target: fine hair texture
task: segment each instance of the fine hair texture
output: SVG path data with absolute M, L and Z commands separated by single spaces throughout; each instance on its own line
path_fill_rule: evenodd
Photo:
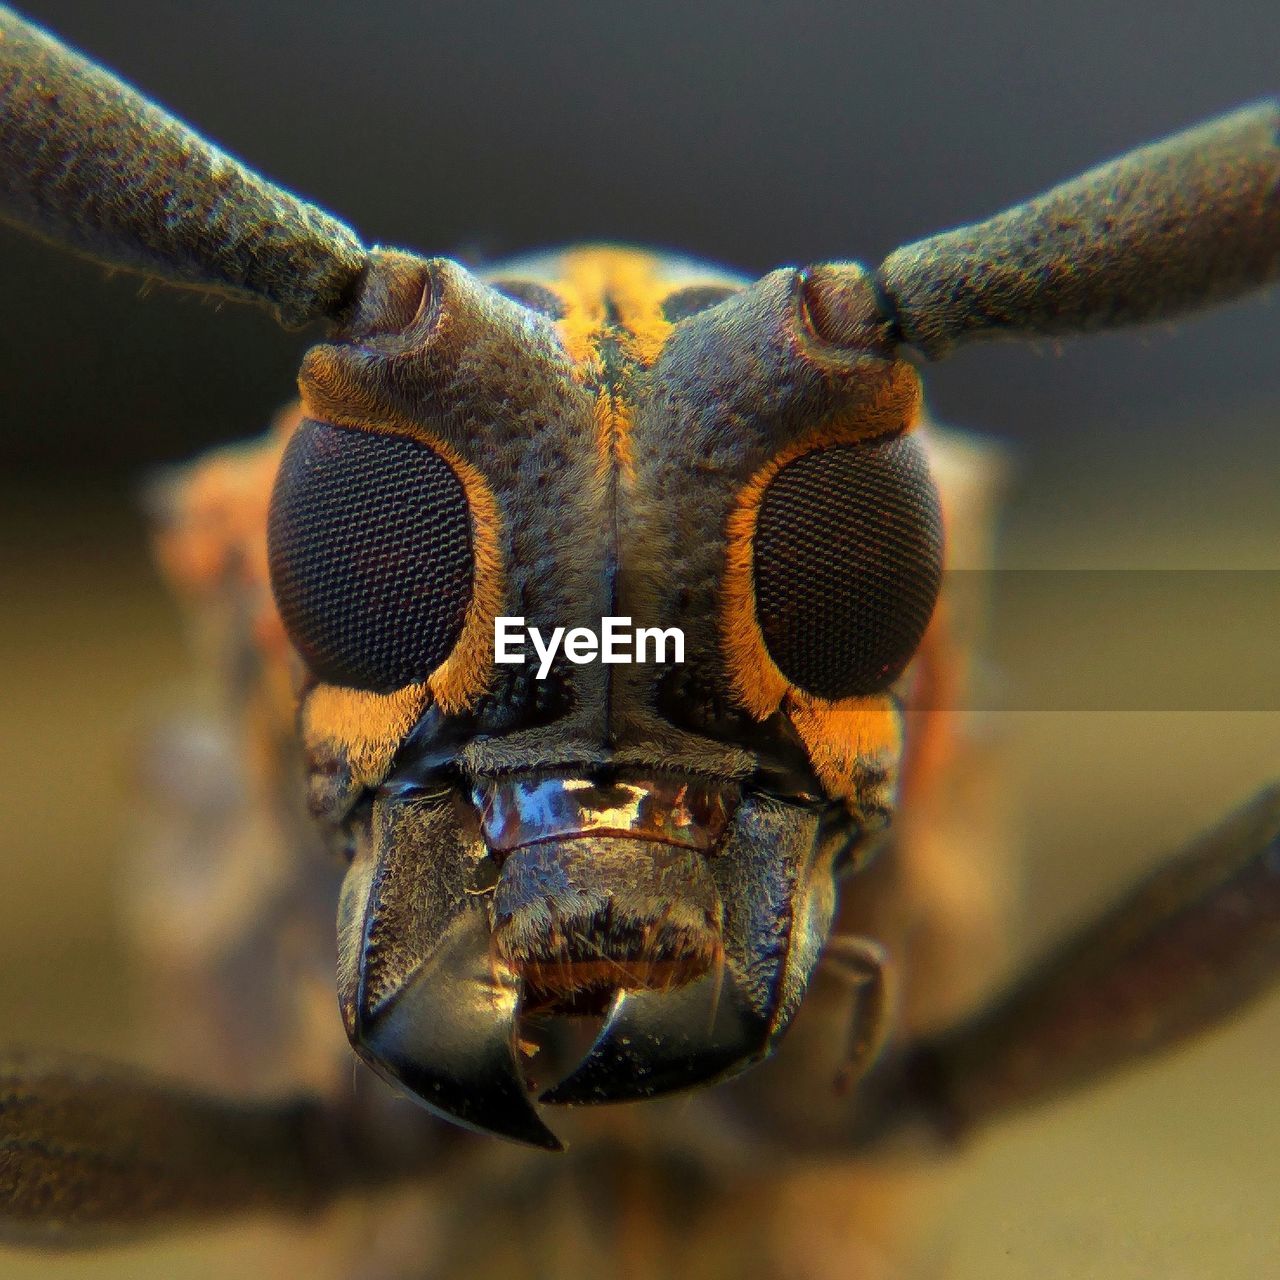
M 1280 105 L 1273 101 L 1249 107 L 1122 156 L 985 221 L 947 232 L 895 250 L 882 265 L 878 282 L 897 319 L 903 339 L 936 360 L 961 343 L 977 339 L 1070 334 L 1159 319 L 1226 300 L 1280 275 Z
M 284 326 L 293 327 L 340 314 L 366 262 L 366 251 L 350 228 L 261 178 L 114 77 L 0 5 L 0 217 L 107 264 L 139 271 L 167 281 L 266 304 Z

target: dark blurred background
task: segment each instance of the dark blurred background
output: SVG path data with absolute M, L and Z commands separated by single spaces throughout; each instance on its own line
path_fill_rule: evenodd
M 201 6 L 145 0 L 28 0 L 23 10 L 115 70 L 263 172 L 348 219 L 368 240 L 478 259 L 579 239 L 628 239 L 709 257 L 749 272 L 825 258 L 877 260 L 898 244 L 991 212 L 1123 150 L 1280 88 L 1280 8 L 1271 0 L 952 5 L 773 3 L 335 3 L 331 0 L 209 0 Z M 6 1039 L 129 1052 L 128 945 L 115 908 L 121 854 L 137 825 L 131 761 L 154 713 L 189 681 L 176 619 L 152 573 L 131 496 L 148 469 L 259 431 L 290 392 L 306 334 L 283 334 L 256 311 L 140 286 L 0 228 L 0 271 L 7 311 L 0 323 L 0 668 L 6 672 L 0 715 L 0 1014 Z M 999 437 L 1014 463 L 1000 563 L 1017 568 L 1280 569 L 1280 305 L 1266 296 L 1172 325 L 1056 346 L 976 348 L 929 372 L 929 396 L 939 418 Z M 993 1134 L 967 1162 L 928 1272 L 951 1277 L 1261 1275 L 1275 1270 L 1274 1187 L 1280 1183 L 1274 1092 L 1280 1009 L 1274 1001 L 1201 1048 Z M 1254 709 L 1026 710 L 991 716 L 990 731 L 1010 742 L 1010 783 L 1024 799 L 1024 889 L 1014 948 L 1023 956 L 1279 769 L 1280 716 L 1270 695 Z M 259 1273 L 256 1237 L 236 1228 L 201 1240 L 58 1262 L 0 1254 L 0 1274 L 98 1275 Z M 1053 661 L 1058 635 L 1022 615 L 996 630 L 1004 665 Z M 1143 618 L 1123 617 L 1071 642 L 1096 647 L 1097 663 L 1142 662 Z M 1233 620 L 1205 613 L 1172 646 L 1211 664 L 1213 639 Z M 1275 687 L 1273 628 L 1254 636 L 1257 667 Z
M 217 0 L 191 5 L 145 0 L 33 0 L 19 7 L 121 74 L 258 169 L 350 221 L 366 239 L 437 253 L 490 256 L 581 239 L 618 239 L 681 249 L 752 272 L 839 256 L 876 262 L 898 244 L 998 209 L 1108 156 L 1280 88 L 1280 11 L 1272 0 L 934 4 L 565 2 L 336 3 L 332 0 Z M 229 306 L 216 318 L 202 302 L 159 291 L 139 305 L 137 284 L 3 232 L 0 265 L 10 317 L 0 349 L 4 462 L 56 474 L 125 472 L 254 430 L 289 389 L 304 336 L 282 334 L 253 310 Z M 1015 348 L 968 352 L 933 375 L 932 401 L 943 416 L 1030 442 L 1151 423 L 1154 452 L 1171 403 L 1215 423 L 1242 407 L 1274 404 L 1280 391 L 1280 307 L 1247 303 L 1162 333 L 1113 337 L 1072 346 L 1066 360 Z

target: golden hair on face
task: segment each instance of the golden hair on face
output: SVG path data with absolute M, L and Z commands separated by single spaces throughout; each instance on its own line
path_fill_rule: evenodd
M 856 419 L 830 423 L 790 443 L 755 473 L 740 492 L 726 523 L 726 554 L 721 611 L 721 636 L 727 670 L 736 696 L 755 718 L 762 721 L 781 709 L 792 722 L 803 741 L 816 774 L 830 794 L 867 810 L 888 810 L 902 746 L 901 715 L 892 697 L 887 692 L 828 700 L 803 690 L 784 674 L 768 650 L 758 615 L 754 560 L 760 510 L 768 488 L 788 464 L 812 452 L 837 445 L 864 444 L 912 430 L 919 418 L 921 391 L 918 377 L 910 367 L 896 362 L 888 367 L 884 386 L 871 402 L 861 404 Z

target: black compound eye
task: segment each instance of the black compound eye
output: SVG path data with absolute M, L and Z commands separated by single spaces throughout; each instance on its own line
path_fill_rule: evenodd
M 784 676 L 801 689 L 829 700 L 882 691 L 900 675 L 921 641 L 940 588 L 943 540 L 938 496 L 919 443 L 905 437 L 877 443 L 830 446 L 802 455 L 782 467 L 766 487 L 757 516 L 753 561 L 756 612 L 768 652 Z
M 289 440 L 273 490 L 268 523 L 269 564 L 273 591 L 289 636 L 317 677 L 325 682 L 385 693 L 426 678 L 450 653 L 460 633 L 473 588 L 474 564 L 470 510 L 463 484 L 443 457 L 426 445 L 410 439 L 305 421 Z

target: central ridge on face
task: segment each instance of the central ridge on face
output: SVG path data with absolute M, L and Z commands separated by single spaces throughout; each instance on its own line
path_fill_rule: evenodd
M 301 719 L 315 811 L 342 830 L 353 854 L 340 909 L 339 996 L 351 1041 L 368 1063 L 450 1119 L 538 1145 L 556 1145 L 531 1104 L 532 1077 L 546 1103 L 604 1102 L 651 1096 L 730 1075 L 768 1054 L 797 1009 L 835 909 L 835 876 L 866 848 L 892 807 L 901 723 L 890 691 L 919 641 L 936 588 L 940 546 L 936 502 L 921 448 L 902 434 L 914 423 L 919 387 L 909 366 L 877 354 L 831 347 L 811 331 L 800 273 L 780 270 L 751 285 L 700 265 L 607 247 L 506 263 L 480 280 L 453 264 L 386 254 L 344 339 L 309 352 L 301 378 L 306 419 L 287 449 L 272 504 L 271 574 L 287 628 L 317 681 L 304 689 Z M 493 647 L 497 619 L 515 618 L 547 635 L 616 620 L 682 636 L 682 652 L 625 664 L 569 660 L 561 648 L 545 667 L 498 665 Z M 562 1058 L 548 1049 L 548 1030 L 584 1015 L 597 1019 L 595 1042 Z M 796 575 L 789 554 L 762 562 L 758 548 L 789 542 L 816 566 Z
M 663 754 L 651 753 L 650 768 L 621 778 L 614 762 L 630 743 L 644 744 L 671 727 L 657 724 L 651 697 L 635 695 L 656 678 L 652 668 L 627 673 L 605 667 L 584 671 L 560 661 L 549 676 L 585 714 L 581 739 L 594 773 L 500 774 L 472 785 L 482 834 L 501 869 L 492 910 L 495 951 L 524 982 L 525 1008 L 568 1012 L 604 1006 L 621 991 L 673 990 L 703 976 L 720 962 L 723 908 L 705 860 L 720 843 L 741 790 L 734 779 L 662 774 Z M 550 321 L 572 365 L 571 379 L 590 401 L 590 437 L 576 442 L 581 459 L 590 465 L 582 498 L 590 502 L 591 516 L 576 522 L 570 537 L 585 553 L 576 598 L 599 609 L 599 616 L 581 615 L 585 627 L 605 616 L 659 622 L 641 528 L 647 495 L 636 494 L 636 411 L 647 389 L 644 381 L 678 322 L 739 292 L 743 282 L 706 268 L 624 249 L 601 247 L 507 264 L 488 274 L 492 287 Z M 564 618 L 548 618 L 549 625 L 569 626 Z M 566 547 L 561 563 L 572 559 L 574 547 Z

